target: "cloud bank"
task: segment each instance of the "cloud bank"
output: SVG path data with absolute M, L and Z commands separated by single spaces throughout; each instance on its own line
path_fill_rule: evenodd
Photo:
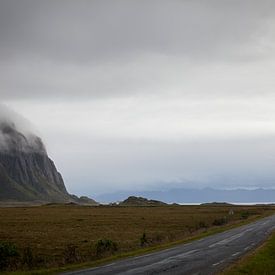
M 273 93 L 274 78 L 271 79 L 271 73 L 274 69 L 274 48 L 275 36 L 273 31 L 275 14 L 274 1 L 230 1 L 210 0 L 207 4 L 202 0 L 188 1 L 130 1 L 125 0 L 113 1 L 91 1 L 83 0 L 77 1 L 53 0 L 45 2 L 40 0 L 5 0 L 1 2 L 0 19 L 0 58 L 1 99 L 62 98 L 67 97 L 80 98 L 117 97 L 164 93 L 168 96 L 174 93 L 178 95 L 217 96 L 239 95 L 248 96 L 258 94 L 260 86 L 264 85 L 260 92 L 266 94 Z

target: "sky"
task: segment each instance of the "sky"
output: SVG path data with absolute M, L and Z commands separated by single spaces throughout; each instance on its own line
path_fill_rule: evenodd
M 45 143 L 49 154 L 62 174 L 69 192 L 81 195 L 89 195 L 112 192 L 119 190 L 163 190 L 176 187 L 199 188 L 208 187 L 221 188 L 275 188 L 275 77 L 275 2 L 266 0 L 165 0 L 109 0 L 73 0 L 0 0 L 0 104 L 18 113 L 31 122 Z

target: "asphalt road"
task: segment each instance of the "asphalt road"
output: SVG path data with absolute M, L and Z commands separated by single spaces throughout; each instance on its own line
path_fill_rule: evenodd
M 243 226 L 229 230 L 225 232 L 217 234 L 183 245 L 179 245 L 175 247 L 157 252 L 140 256 L 117 261 L 107 265 L 83 270 L 65 273 L 66 275 L 87 274 L 95 275 L 104 274 L 104 275 L 111 274 L 131 275 L 144 274 L 171 274 L 175 275 L 180 274 L 196 275 L 201 274 L 205 275 L 210 274 L 214 274 L 223 269 L 223 268 L 261 244 L 275 228 L 275 215 L 274 215 Z

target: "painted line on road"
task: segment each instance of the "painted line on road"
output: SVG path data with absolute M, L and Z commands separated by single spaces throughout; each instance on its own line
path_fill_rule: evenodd
M 221 261 L 220 261 L 216 263 L 212 264 L 212 266 L 216 266 L 221 264 L 225 261 L 223 260 Z
M 133 259 L 137 259 L 149 257 L 153 256 L 150 254 L 144 254 L 146 255 L 137 256 L 133 257 Z
M 184 257 L 191 255 L 189 254 L 193 254 L 199 250 L 195 249 L 193 250 L 191 250 L 188 252 L 183 253 L 176 256 L 171 257 L 171 259 L 179 259 L 186 258 Z
M 241 252 L 237 252 L 231 255 L 234 257 L 238 255 L 242 253 Z
M 105 265 L 105 267 L 109 267 L 114 265 L 116 263 L 113 263 Z
M 232 236 L 232 237 L 227 238 L 218 242 L 214 243 L 213 244 L 208 246 L 210 248 L 214 247 L 218 245 L 223 245 L 235 240 L 236 239 L 237 239 L 244 235 L 244 232 L 237 234 Z
M 164 265 L 173 263 L 178 262 L 190 255 L 193 254 L 198 251 L 196 248 L 195 250 L 191 250 L 187 252 L 161 260 L 154 263 L 130 269 L 127 271 L 123 272 L 124 275 L 131 274 L 137 274 L 142 273 L 142 274 L 146 272 L 146 270 L 153 270 L 153 269 Z

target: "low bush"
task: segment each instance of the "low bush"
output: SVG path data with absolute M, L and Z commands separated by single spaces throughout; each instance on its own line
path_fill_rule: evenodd
M 152 239 L 152 242 L 155 243 L 159 243 L 163 242 L 164 238 L 161 234 L 159 234 L 155 235 Z
M 77 250 L 77 246 L 70 244 L 68 245 L 67 246 L 64 251 L 64 260 L 66 264 L 69 264 L 77 262 L 79 257 L 78 256 Z
M 243 219 L 247 219 L 249 216 L 250 215 L 248 211 L 245 211 L 241 212 L 241 218 Z
M 213 221 L 213 225 L 218 226 L 219 226 L 223 225 L 227 223 L 227 218 L 225 217 L 221 217 L 223 218 L 218 218 Z
M 208 227 L 206 223 L 204 221 L 200 221 L 198 224 L 198 228 L 207 228 Z
M 96 246 L 96 253 L 98 256 L 104 254 L 111 254 L 118 250 L 118 247 L 116 243 L 111 240 L 107 239 L 102 239 L 97 242 L 95 248 Z
M 16 246 L 12 243 L 4 242 L 0 242 L 0 270 L 3 270 L 13 265 L 14 262 L 15 264 L 17 260 L 19 256 L 20 256 Z
M 145 232 L 144 232 L 141 237 L 140 240 L 140 244 L 142 247 L 146 245 L 147 243 L 148 245 L 148 240 Z
M 27 266 L 30 270 L 34 265 L 34 258 L 32 249 L 30 247 L 26 247 L 23 251 L 22 260 L 22 264 Z

